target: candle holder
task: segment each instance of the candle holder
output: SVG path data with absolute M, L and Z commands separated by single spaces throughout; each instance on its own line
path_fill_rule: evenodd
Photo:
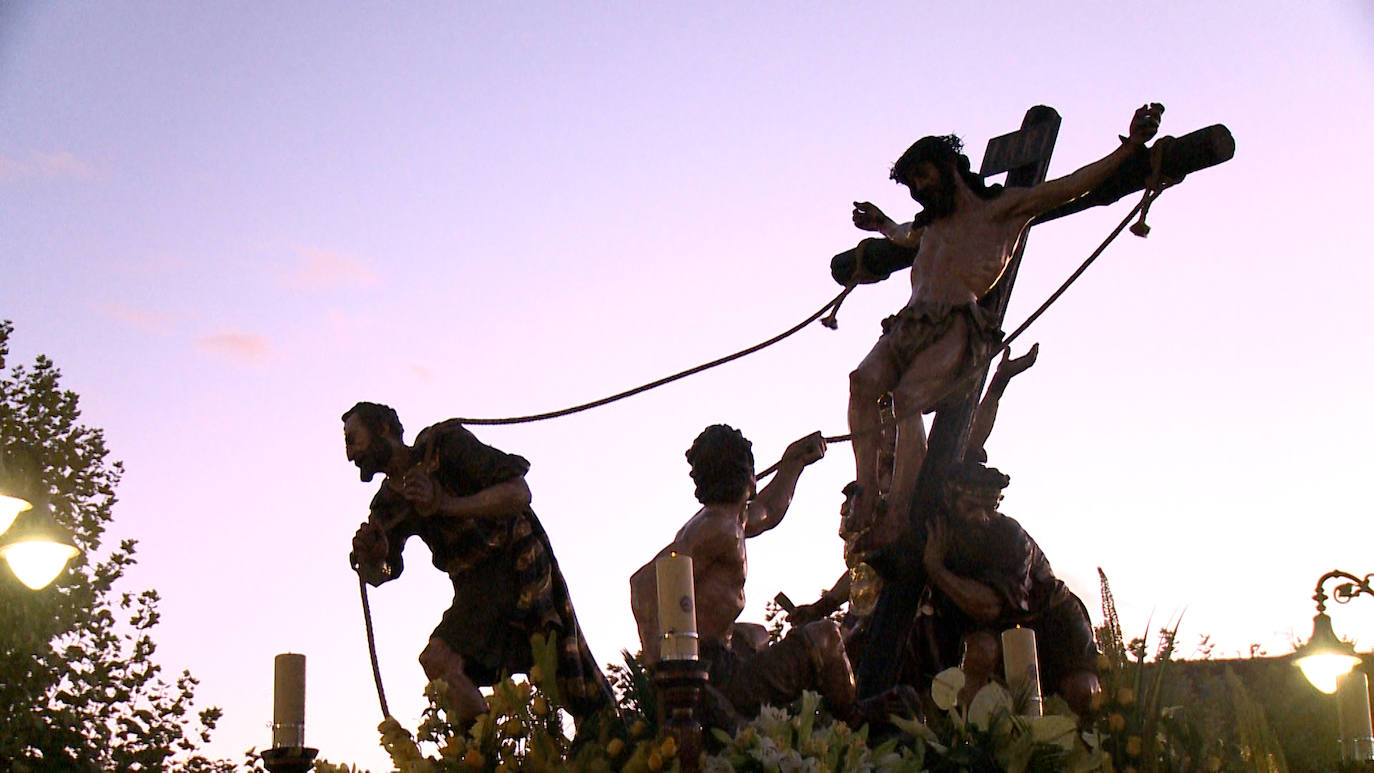
M 678 750 L 677 756 L 681 764 L 681 770 L 690 773 L 697 771 L 703 742 L 702 726 L 697 715 L 703 690 L 709 679 L 707 668 L 697 659 L 662 660 L 654 666 L 652 677 L 659 694 L 659 723 L 665 735 L 673 738 Z
M 318 749 L 298 746 L 288 746 L 286 747 L 276 747 L 265 750 L 259 754 L 265 768 L 271 773 L 306 773 L 312 769 L 314 764 L 314 759 L 318 753 Z

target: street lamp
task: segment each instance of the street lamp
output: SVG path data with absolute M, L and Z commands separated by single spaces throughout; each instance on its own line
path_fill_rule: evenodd
M 1317 604 L 1313 635 L 1297 652 L 1295 661 L 1309 681 L 1321 692 L 1331 694 L 1338 692 L 1338 715 L 1340 727 L 1340 746 L 1343 760 L 1374 760 L 1374 734 L 1372 730 L 1367 675 L 1361 671 L 1351 671 L 1362 661 L 1355 653 L 1353 645 L 1338 638 L 1325 611 L 1326 594 L 1323 589 L 1328 580 L 1340 579 L 1345 581 L 1333 588 L 1332 597 L 1339 603 L 1345 603 L 1362 594 L 1374 595 L 1374 573 L 1361 578 L 1339 570 L 1333 570 L 1320 577 L 1313 597 Z
M 39 590 L 51 583 L 79 551 L 69 533 L 54 520 L 50 506 L 45 500 L 39 500 L 37 507 L 18 493 L 29 488 L 25 483 L 25 476 L 14 469 L 14 458 L 7 467 L 5 458 L 14 456 L 12 446 L 0 446 L 0 552 L 16 576 L 29 588 Z M 18 461 L 26 461 L 26 456 L 21 453 Z
M 0 552 L 16 576 L 29 588 L 39 590 L 51 583 L 66 566 L 68 562 L 80 552 L 69 534 L 57 524 L 47 503 L 41 500 L 38 505 L 22 513 L 0 538 Z

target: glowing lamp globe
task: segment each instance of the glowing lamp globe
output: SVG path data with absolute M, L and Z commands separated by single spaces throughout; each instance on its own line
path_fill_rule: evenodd
M 7 531 L 19 514 L 32 508 L 32 504 L 25 499 L 0 492 L 0 533 Z
M 30 540 L 9 544 L 0 550 L 15 575 L 28 587 L 35 590 L 43 589 L 59 575 L 70 560 L 80 552 L 75 546 L 39 540 Z
M 17 518 L 13 527 L 0 537 L 0 552 L 16 576 L 28 587 L 35 590 L 41 589 L 53 581 L 63 570 L 69 561 L 80 552 L 71 539 L 52 518 L 51 511 L 45 503 L 24 512 Z
M 1296 663 L 1310 683 L 1323 693 L 1334 694 L 1337 690 L 1340 678 L 1350 672 L 1352 668 L 1361 662 L 1350 643 L 1341 641 L 1334 633 L 1330 617 L 1320 612 L 1314 619 L 1314 632 L 1312 638 L 1296 652 Z

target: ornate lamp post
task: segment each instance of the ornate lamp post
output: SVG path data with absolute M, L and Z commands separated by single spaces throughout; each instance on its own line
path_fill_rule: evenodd
M 1326 694 L 1338 693 L 1338 714 L 1342 760 L 1374 761 L 1374 732 L 1371 728 L 1368 677 L 1363 671 L 1353 670 L 1361 661 L 1351 644 L 1340 640 L 1335 634 L 1329 617 L 1325 612 L 1326 594 L 1323 587 L 1331 579 L 1345 580 L 1333 589 L 1332 596 L 1337 603 L 1347 603 L 1354 597 L 1365 594 L 1374 595 L 1374 573 L 1362 578 L 1340 570 L 1332 570 L 1319 579 L 1314 597 L 1317 604 L 1313 635 L 1296 653 L 1295 661 L 1312 685 Z

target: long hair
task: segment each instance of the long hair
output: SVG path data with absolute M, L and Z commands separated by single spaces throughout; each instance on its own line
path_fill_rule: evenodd
M 704 505 L 737 503 L 747 496 L 753 482 L 754 468 L 752 445 L 739 430 L 723 424 L 708 426 L 695 440 L 686 453 L 687 460 L 691 466 L 691 477 L 696 485 L 695 496 Z
M 919 163 L 930 162 L 943 176 L 957 174 L 979 198 L 986 200 L 999 196 L 1004 190 L 1000 184 L 988 186 L 981 175 L 972 172 L 970 159 L 962 153 L 964 143 L 956 134 L 924 136 L 907 149 L 892 166 L 890 178 L 900 184 L 909 186 Z M 926 225 L 935 216 L 924 211 L 917 215 L 912 224 L 919 227 Z

